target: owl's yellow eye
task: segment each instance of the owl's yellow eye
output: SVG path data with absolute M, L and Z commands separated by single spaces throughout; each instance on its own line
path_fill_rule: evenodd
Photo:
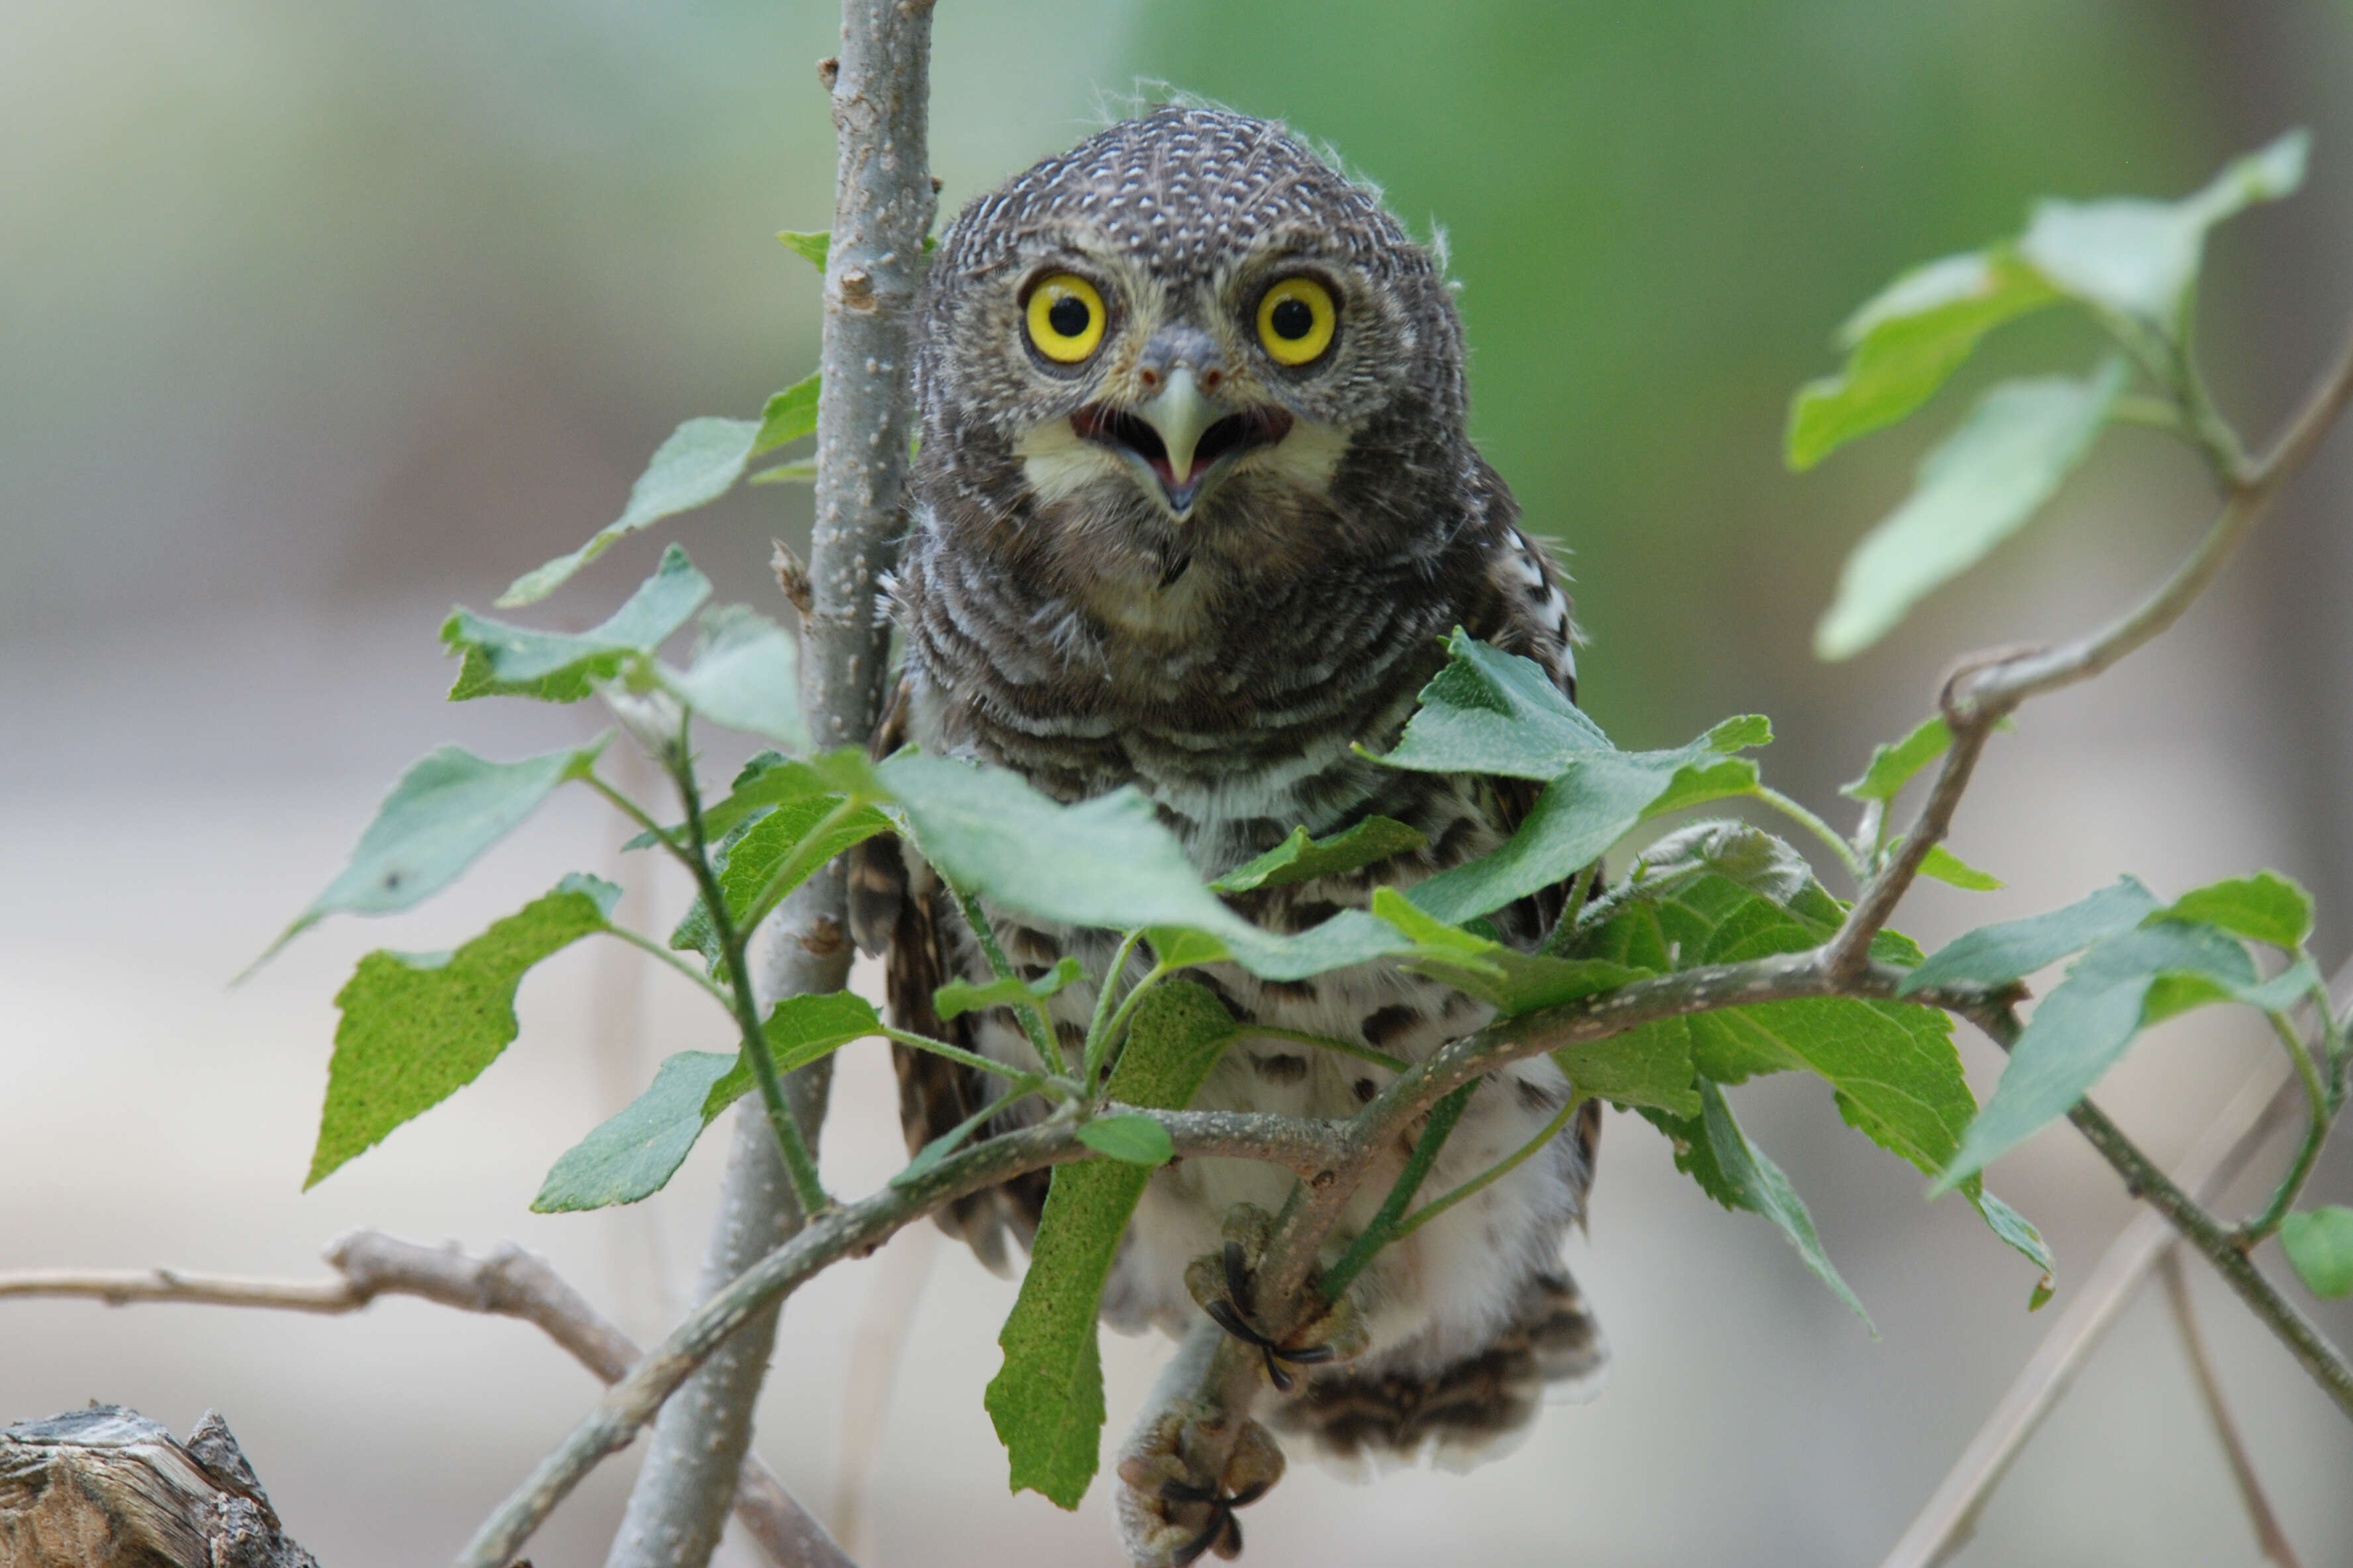
M 1036 286 L 1029 297 L 1026 314 L 1027 326 L 1031 343 L 1049 359 L 1062 363 L 1076 363 L 1088 358 L 1102 342 L 1105 324 L 1105 311 L 1101 296 L 1092 285 L 1073 274 L 1062 273 L 1050 276 Z
M 1293 277 L 1275 283 L 1261 298 L 1257 311 L 1258 337 L 1268 354 L 1282 366 L 1301 366 L 1314 362 L 1328 349 L 1335 332 L 1336 313 L 1331 295 L 1322 284 L 1308 277 Z

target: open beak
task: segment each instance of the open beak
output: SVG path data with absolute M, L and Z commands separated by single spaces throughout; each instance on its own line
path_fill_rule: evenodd
M 1187 520 L 1198 499 L 1249 449 L 1279 442 L 1291 429 L 1292 416 L 1276 407 L 1230 411 L 1223 400 L 1203 393 L 1190 367 L 1179 365 L 1168 373 L 1163 391 L 1131 412 L 1092 404 L 1072 416 L 1072 427 L 1081 437 L 1120 451 L 1149 483 L 1155 485 L 1177 520 Z

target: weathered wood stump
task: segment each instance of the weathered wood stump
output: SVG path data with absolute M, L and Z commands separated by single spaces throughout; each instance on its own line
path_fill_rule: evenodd
M 221 1416 L 207 1411 L 184 1445 L 160 1425 L 121 1406 L 97 1406 L 0 1430 L 0 1568 L 320 1568 L 314 1557 L 283 1535 L 278 1516 Z

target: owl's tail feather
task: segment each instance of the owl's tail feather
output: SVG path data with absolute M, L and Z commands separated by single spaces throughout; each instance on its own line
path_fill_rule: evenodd
M 1564 1272 L 1533 1278 L 1524 1289 L 1514 1321 L 1478 1354 L 1429 1370 L 1385 1369 L 1377 1353 L 1364 1363 L 1320 1373 L 1269 1416 L 1277 1430 L 1305 1436 L 1319 1459 L 1345 1474 L 1361 1475 L 1430 1458 L 1445 1468 L 1462 1471 L 1503 1456 L 1524 1439 L 1541 1404 L 1590 1400 L 1607 1382 L 1610 1353 L 1599 1324 L 1574 1280 Z

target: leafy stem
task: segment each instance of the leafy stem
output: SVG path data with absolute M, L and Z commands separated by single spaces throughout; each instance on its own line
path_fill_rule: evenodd
M 707 974 L 654 939 L 636 931 L 607 923 L 606 932 L 645 952 L 688 979 L 732 1013 L 734 1005 L 733 994 Z
M 879 1030 L 883 1037 L 915 1049 L 922 1050 L 1019 1084 L 1033 1082 L 1064 1099 L 1078 1097 L 1081 1088 L 1066 1076 L 1040 1074 L 1004 1063 L 924 1035 L 886 1026 Z
M 1755 790 L 1755 798 L 1777 810 L 1806 828 L 1829 848 L 1857 886 L 1862 886 L 1869 879 L 1870 871 L 1852 846 L 1822 818 L 1795 799 L 1775 789 L 1759 784 Z
M 1125 973 L 1131 957 L 1145 936 L 1141 927 L 1125 932 L 1113 956 L 1098 982 L 1098 996 L 1084 1044 L 1084 1060 L 1082 1078 L 1090 1097 L 1100 1086 L 1103 1067 L 1112 1043 L 1112 1026 L 1118 1006 L 1118 984 Z
M 730 910 L 727 898 L 712 866 L 701 797 L 691 754 L 682 737 L 667 760 L 683 805 L 690 853 L 682 857 L 696 882 L 729 974 L 728 997 L 797 1200 L 807 1217 L 835 1206 L 823 1187 L 814 1159 L 785 1099 L 781 1081 L 752 992 L 744 932 Z
M 1568 1123 L 1586 1101 L 1586 1097 L 1573 1092 L 1560 1111 L 1541 1131 L 1503 1160 L 1400 1219 L 1391 1231 L 1390 1241 L 1400 1240 L 1451 1207 L 1471 1197 L 1504 1177 L 1550 1143 Z
M 1449 1092 L 1430 1108 L 1425 1128 L 1379 1210 L 1333 1266 L 1316 1282 L 1325 1300 L 1335 1302 L 1380 1250 L 1401 1233 L 1398 1228 L 1406 1209 L 1433 1166 L 1443 1146 L 1482 1079 L 1474 1078 Z
M 1288 1041 L 1330 1050 L 1400 1074 L 1410 1070 L 1412 1064 L 1402 1058 L 1359 1043 L 1290 1028 L 1254 1022 L 1241 1026 L 1240 1033 L 1246 1037 L 1260 1037 Z
M 846 796 L 804 836 L 791 852 L 778 864 L 755 897 L 747 904 L 741 924 L 747 930 L 755 930 L 791 889 L 801 884 L 818 866 L 838 851 L 828 843 L 836 829 L 854 813 L 868 804 L 853 794 Z
M 976 937 L 996 979 L 1018 984 L 1020 979 L 1004 952 L 977 896 L 950 884 L 961 911 Z M 1069 1071 L 1054 1031 L 1041 1004 L 1030 997 L 1012 1004 L 1039 1058 L 1055 1077 L 1067 1077 Z
M 2276 1232 L 2295 1205 L 2329 1135 L 2336 1108 L 2311 1051 L 2288 1014 L 2273 1011 L 2266 1016 L 2287 1053 L 2306 1095 L 2308 1108 L 2308 1129 L 2290 1166 L 2263 1210 L 2240 1226 L 2232 1237 L 2242 1251 L 2249 1250 Z

